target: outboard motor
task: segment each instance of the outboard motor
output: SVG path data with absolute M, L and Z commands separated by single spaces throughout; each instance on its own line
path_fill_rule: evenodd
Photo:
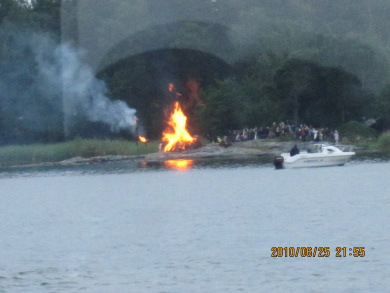
M 274 158 L 274 162 L 273 162 L 276 169 L 283 169 L 283 165 L 284 159 L 282 156 L 275 156 Z

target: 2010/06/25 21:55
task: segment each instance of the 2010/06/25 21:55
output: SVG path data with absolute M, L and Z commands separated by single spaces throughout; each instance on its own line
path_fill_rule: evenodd
M 331 255 L 330 247 L 271 247 L 272 254 L 271 252 L 271 257 L 330 257 Z M 349 256 L 358 257 L 365 257 L 365 247 L 355 247 L 351 248 L 343 247 L 335 247 L 335 257 L 345 257 Z M 346 252 L 349 251 L 349 253 Z

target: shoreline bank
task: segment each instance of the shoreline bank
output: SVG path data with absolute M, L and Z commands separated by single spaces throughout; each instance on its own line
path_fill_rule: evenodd
M 66 166 L 102 163 L 106 162 L 125 161 L 148 162 L 161 162 L 169 160 L 181 160 L 188 159 L 188 160 L 224 158 L 229 159 L 240 159 L 279 155 L 284 152 L 289 152 L 293 145 L 297 144 L 299 149 L 304 150 L 313 142 L 285 141 L 287 142 L 264 140 L 251 140 L 253 141 L 237 142 L 226 148 L 218 145 L 217 143 L 210 143 L 196 149 L 179 152 L 173 152 L 169 153 L 161 152 L 151 152 L 146 154 L 128 155 L 109 155 L 89 156 L 85 157 L 81 156 L 76 156 L 58 161 L 50 161 L 35 163 L 22 163 L 0 166 L 0 170 L 4 168 L 14 168 L 56 166 Z M 379 152 L 375 149 L 371 147 L 362 147 L 354 145 L 340 145 L 340 147 L 346 147 L 354 150 L 358 156 L 387 154 L 388 153 Z

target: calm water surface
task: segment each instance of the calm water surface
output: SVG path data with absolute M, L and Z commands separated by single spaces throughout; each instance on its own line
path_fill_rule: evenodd
M 335 167 L 276 171 L 270 164 L 260 165 L 261 159 L 242 162 L 211 161 L 203 162 L 190 162 L 191 168 L 166 164 L 147 164 L 140 162 L 122 162 L 73 167 L 2 170 L 0 182 L 0 292 L 234 292 L 387 292 L 390 285 L 390 226 L 390 182 L 390 162 L 354 161 L 343 167 Z M 271 257 L 271 247 L 330 247 L 330 257 Z M 365 247 L 365 257 L 358 257 L 335 257 L 337 247 Z

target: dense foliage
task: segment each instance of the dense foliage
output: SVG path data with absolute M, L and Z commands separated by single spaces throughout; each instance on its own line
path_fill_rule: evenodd
M 119 99 L 136 109 L 143 128 L 148 136 L 159 139 L 168 110 L 175 98 L 182 102 L 189 117 L 191 131 L 212 137 L 223 134 L 233 129 L 252 128 L 287 120 L 295 124 L 304 123 L 335 128 L 352 120 L 361 121 L 368 118 L 390 118 L 390 27 L 387 19 L 390 3 L 384 0 L 312 1 L 298 0 L 188 1 L 168 0 L 129 1 L 113 0 L 109 7 L 91 0 L 38 0 L 32 1 L 2 0 L 0 4 L 0 144 L 60 141 L 64 139 L 64 116 L 62 96 L 40 74 L 39 62 L 53 60 L 58 45 L 65 41 L 84 50 L 83 59 L 98 71 L 97 76 L 107 83 L 109 97 Z M 76 116 L 74 124 L 78 135 L 86 137 L 112 137 L 109 127 Z M 169 82 L 176 84 L 174 93 L 167 90 Z
M 375 139 L 377 136 L 377 132 L 373 129 L 362 123 L 360 123 L 356 121 L 350 121 L 350 122 L 343 124 L 339 129 L 340 132 L 343 133 L 343 138 L 348 138 L 347 139 L 349 143 L 358 143 L 363 141 L 367 141 Z M 346 139 L 344 139 L 344 142 L 347 142 Z
M 389 152 L 390 150 L 390 135 L 388 132 L 381 135 L 378 140 L 378 149 L 382 151 L 386 151 Z

